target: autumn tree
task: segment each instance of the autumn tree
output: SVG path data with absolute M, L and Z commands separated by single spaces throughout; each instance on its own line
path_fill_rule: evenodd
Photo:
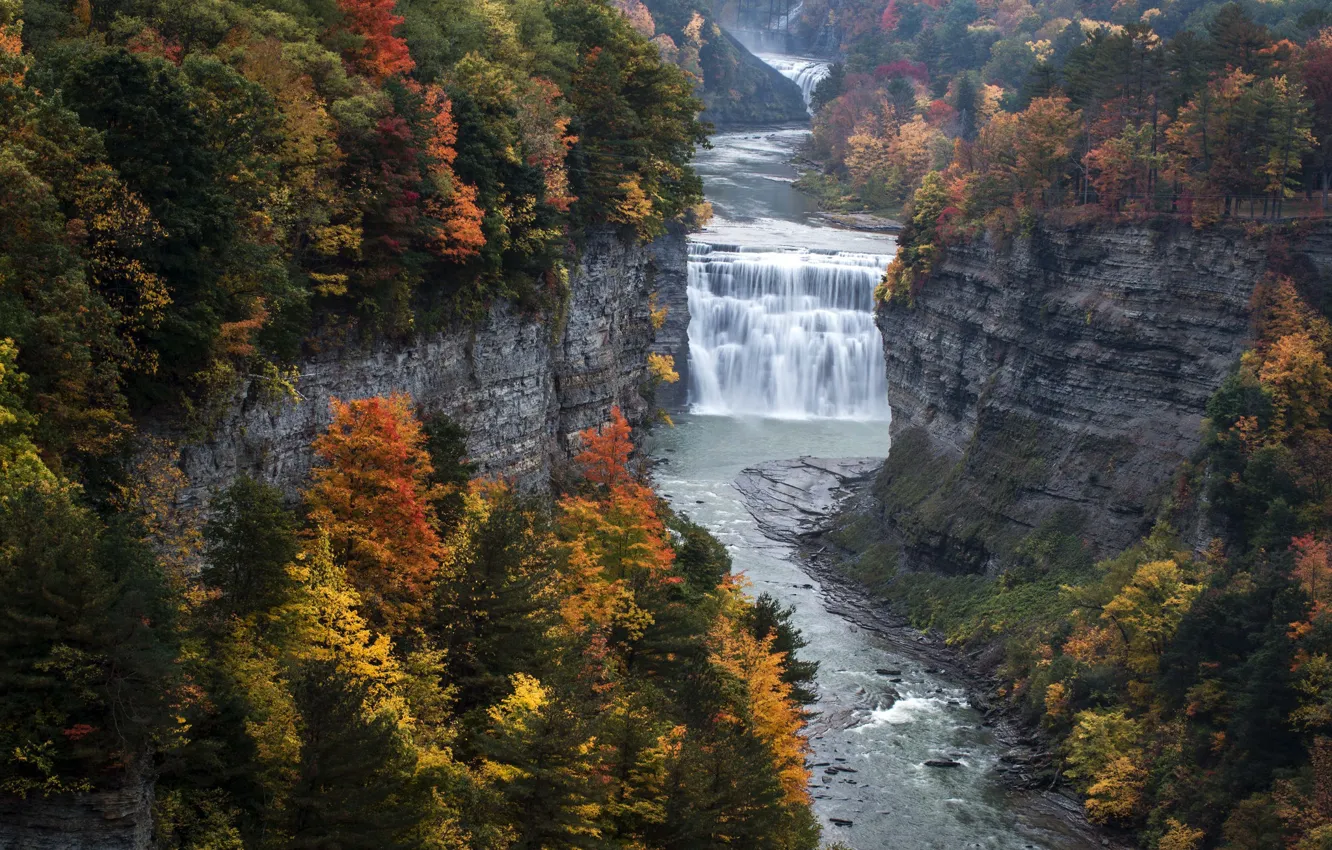
M 1259 380 L 1271 391 L 1274 410 L 1272 433 L 1278 437 L 1301 433 L 1322 423 L 1332 397 L 1332 370 L 1323 352 L 1306 333 L 1293 333 L 1278 338 L 1267 352 L 1259 372 Z
M 438 221 L 428 239 L 432 249 L 443 258 L 454 261 L 461 261 L 477 255 L 487 242 L 482 227 L 483 213 L 477 205 L 477 188 L 461 181 L 452 169 L 456 158 L 457 127 L 452 115 L 452 104 L 439 85 L 429 85 L 422 92 L 422 108 L 429 132 L 424 151 L 431 161 L 428 171 L 435 193 L 426 203 L 426 213 Z
M 612 409 L 610 422 L 598 429 L 591 428 L 579 433 L 584 447 L 576 459 L 588 481 L 598 487 L 591 494 L 566 496 L 559 501 L 556 530 L 565 550 L 567 573 L 563 578 L 570 590 L 562 612 L 567 627 L 580 634 L 599 634 L 622 651 L 628 651 L 644 637 L 653 619 L 650 601 L 663 584 L 681 582 L 681 578 L 673 573 L 674 551 L 668 543 L 665 526 L 657 512 L 657 494 L 634 478 L 627 465 L 633 449 L 629 425 L 617 407 Z
M 1129 822 L 1139 813 L 1148 776 L 1144 766 L 1145 756 L 1140 743 L 1143 735 L 1142 725 L 1126 715 L 1123 709 L 1081 711 L 1075 719 L 1074 728 L 1068 740 L 1067 774 L 1076 781 L 1087 797 L 1086 805 L 1089 816 L 1096 822 Z
M 1125 198 L 1145 193 L 1150 181 L 1150 175 L 1164 163 L 1164 155 L 1155 153 L 1155 132 L 1150 124 L 1137 125 L 1126 124 L 1122 132 L 1089 151 L 1084 158 L 1090 181 L 1102 205 L 1111 210 L 1119 210 Z
M 305 495 L 313 524 L 328 536 L 335 555 L 380 622 L 401 626 L 420 615 L 445 552 L 435 528 L 431 503 L 436 494 L 428 483 L 432 470 L 421 427 L 405 393 L 347 402 L 332 400 L 333 420 L 327 432 L 314 441 L 315 454 L 322 464 L 314 470 L 313 483 Z
M 1059 204 L 1064 198 L 1064 181 L 1074 148 L 1074 143 L 1079 130 L 1080 110 L 1071 110 L 1066 97 L 1037 98 L 1020 117 L 1015 140 L 1017 184 L 1020 188 L 1019 197 L 1025 205 L 1040 208 Z
M 733 722 L 750 724 L 754 735 L 771 750 L 776 770 L 788 805 L 798 806 L 807 803 L 809 771 L 805 764 L 808 743 L 800 732 L 805 720 L 804 713 L 792 695 L 791 685 L 784 681 L 783 654 L 772 650 L 774 634 L 760 639 L 730 623 L 719 621 L 711 635 L 712 663 L 735 679 L 743 690 L 743 715 L 731 718 Z
M 344 17 L 338 32 L 345 37 L 347 43 L 343 50 L 345 57 L 359 70 L 374 79 L 380 80 L 412 71 L 415 66 L 406 41 L 394 32 L 405 20 L 395 12 L 396 0 L 338 0 L 338 7 Z
M 912 198 L 909 222 L 899 237 L 899 249 L 885 273 L 884 279 L 875 290 L 876 299 L 883 300 L 912 297 L 941 254 L 939 231 L 940 220 L 949 205 L 950 197 L 942 176 L 935 171 L 925 176 L 920 187 Z

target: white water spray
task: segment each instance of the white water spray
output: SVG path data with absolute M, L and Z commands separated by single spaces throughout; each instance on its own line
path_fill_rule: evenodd
M 707 414 L 745 414 L 789 418 L 889 419 L 882 341 L 872 317 L 872 293 L 891 257 L 851 252 L 821 252 L 804 249 L 753 248 L 694 242 L 689 243 L 690 395 L 695 412 Z

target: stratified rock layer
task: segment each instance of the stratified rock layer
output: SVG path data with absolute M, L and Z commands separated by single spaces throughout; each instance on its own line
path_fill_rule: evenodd
M 607 421 L 610 408 L 617 404 L 634 425 L 646 419 L 646 356 L 654 334 L 649 315 L 649 298 L 659 265 L 679 255 L 684 275 L 683 234 L 663 238 L 680 242 L 678 249 L 632 243 L 607 230 L 592 234 L 570 283 L 572 295 L 562 316 L 523 313 L 507 303 L 499 303 L 479 326 L 424 336 L 409 343 L 382 343 L 367 349 L 333 351 L 301 363 L 298 389 L 303 398 L 299 403 L 263 398 L 256 387 L 249 387 L 216 425 L 210 440 L 183 448 L 182 466 L 191 483 L 182 498 L 183 508 L 203 506 L 212 492 L 243 473 L 271 482 L 294 494 L 306 483 L 313 460 L 311 442 L 331 421 L 330 399 L 345 400 L 408 392 L 426 413 L 442 412 L 467 429 L 469 454 L 480 474 L 506 477 L 529 489 L 547 486 L 552 468 L 569 455 L 578 431 Z
M 1039 228 L 1031 236 L 1001 246 L 982 240 L 951 248 L 912 304 L 882 305 L 876 319 L 884 340 L 894 436 L 892 455 L 875 487 L 885 523 L 904 545 L 905 564 L 971 570 L 993 568 L 1015 541 L 1062 508 L 1072 508 L 1087 518 L 1086 536 L 1101 555 L 1128 546 L 1143 530 L 1152 499 L 1198 446 L 1205 402 L 1236 363 L 1250 336 L 1249 296 L 1267 268 L 1268 247 L 1235 231 L 1123 225 L 1096 229 Z M 1292 249 L 1309 252 L 1306 262 L 1327 265 L 1332 240 L 1322 228 Z
M 689 379 L 689 350 L 688 329 L 690 322 L 688 299 L 688 251 L 683 229 L 679 228 L 652 244 L 655 274 L 653 282 L 654 302 L 657 309 L 666 311 L 662 327 L 657 331 L 651 351 L 671 357 L 680 379 L 676 383 L 657 386 L 654 400 L 658 406 L 669 411 L 683 410 L 687 406 Z
M 152 835 L 151 813 L 153 798 L 152 784 L 133 777 L 120 788 L 86 794 L 56 794 L 47 797 L 35 792 L 25 799 L 0 797 L 0 847 L 4 850 L 142 850 L 150 846 Z

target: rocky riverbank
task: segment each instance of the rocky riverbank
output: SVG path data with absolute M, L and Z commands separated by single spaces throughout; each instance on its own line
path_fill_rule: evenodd
M 734 482 L 759 527 L 771 539 L 792 545 L 805 570 L 817 580 L 826 609 L 873 635 L 891 651 L 912 660 L 923 672 L 954 680 L 966 687 L 969 704 L 983 714 L 983 722 L 1004 750 L 995 769 L 1010 789 L 1012 803 L 1031 823 L 1046 824 L 1062 848 L 1121 847 L 1120 837 L 1087 822 L 1080 802 L 1061 782 L 1047 738 L 1002 703 L 997 692 L 1001 682 L 994 674 L 995 655 L 984 650 L 964 655 L 945 645 L 940 636 L 913 628 L 902 617 L 870 600 L 866 592 L 837 568 L 838 550 L 824 538 L 832 519 L 850 502 L 862 497 L 882 461 L 876 458 L 800 458 L 767 462 L 744 470 Z M 810 729 L 812 736 L 825 726 L 839 722 L 837 717 L 820 717 Z M 886 669 L 878 672 L 894 682 L 908 670 Z M 931 767 L 961 766 L 941 759 Z

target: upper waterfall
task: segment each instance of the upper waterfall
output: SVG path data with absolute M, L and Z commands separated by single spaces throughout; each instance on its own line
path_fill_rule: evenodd
M 891 257 L 855 252 L 824 252 L 792 248 L 757 248 L 690 242 L 688 282 L 691 397 L 695 412 L 718 414 L 751 414 L 777 417 L 890 418 L 881 340 L 872 316 L 872 293 Z
M 825 61 L 759 53 L 759 58 L 796 83 L 801 90 L 805 102 L 808 109 L 815 87 L 829 74 L 829 63 Z

